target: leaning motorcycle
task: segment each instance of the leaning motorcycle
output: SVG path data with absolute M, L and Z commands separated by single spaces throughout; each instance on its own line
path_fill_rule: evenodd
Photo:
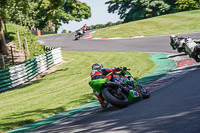
M 83 34 L 79 31 L 76 31 L 75 36 L 75 40 L 78 40 L 82 35 Z
M 131 69 L 127 69 L 125 72 L 124 70 L 119 73 L 112 73 L 118 76 L 111 81 L 107 81 L 109 80 L 107 78 L 101 79 L 91 80 L 89 83 L 89 84 L 96 92 L 101 93 L 102 93 L 103 98 L 109 103 L 114 106 L 119 108 L 123 108 L 129 105 L 129 104 L 142 98 L 149 98 L 150 96 L 150 94 L 148 90 L 146 90 L 146 88 L 140 85 L 138 81 L 134 79 L 128 70 L 130 70 Z
M 200 62 L 200 44 L 198 43 L 200 43 L 198 39 L 197 41 L 190 39 L 192 38 L 186 38 L 185 41 L 186 42 L 185 47 L 185 51 L 187 55 L 188 53 L 189 57 L 193 58 L 196 62 Z

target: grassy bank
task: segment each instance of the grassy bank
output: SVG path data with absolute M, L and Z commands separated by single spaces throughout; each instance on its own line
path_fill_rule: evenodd
M 31 32 L 28 28 L 20 26 L 21 25 L 11 24 L 13 23 L 8 23 L 7 25 L 6 23 L 7 31 L 7 38 L 8 40 L 13 41 L 14 45 L 18 47 L 19 49 L 19 45 L 17 35 L 17 29 L 19 33 L 19 34 L 22 47 L 21 49 L 24 49 L 23 44 L 25 44 L 25 37 L 27 38 L 28 48 L 29 48 L 30 56 L 29 55 L 28 59 L 32 59 L 32 58 L 41 54 L 45 52 L 43 46 L 40 45 L 37 41 L 37 40 L 36 36 L 31 34 Z
M 19 89 L 14 90 L 5 92 L 0 94 L 0 132 L 4 132 L 41 119 L 62 111 L 69 109 L 97 98 L 93 94 L 91 89 L 88 84 L 90 80 L 91 65 L 95 62 L 101 62 L 105 67 L 120 66 L 125 66 L 131 69 L 131 73 L 136 77 L 137 70 L 140 70 L 141 73 L 138 78 L 143 76 L 150 72 L 155 68 L 155 64 L 150 60 L 152 54 L 146 53 L 123 52 L 109 53 L 105 52 L 101 53 L 85 52 L 68 52 L 64 51 L 63 54 L 64 59 L 66 62 L 58 67 L 58 69 L 51 74 L 46 76 L 43 78 L 25 86 Z
M 115 26 L 114 26 L 100 30 L 93 34 L 94 37 L 122 37 L 141 36 L 152 36 L 165 35 L 181 33 L 185 33 L 200 32 L 200 10 L 192 10 L 194 11 L 190 11 L 177 13 L 151 18 L 138 21 L 135 21 Z

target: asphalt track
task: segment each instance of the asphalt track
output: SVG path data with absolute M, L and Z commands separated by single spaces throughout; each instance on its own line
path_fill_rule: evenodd
M 170 40 L 169 39 L 169 35 L 164 36 L 152 37 L 137 38 L 131 39 L 111 40 L 91 40 L 80 38 L 82 39 L 74 41 L 74 33 L 70 33 L 72 34 L 65 34 L 40 38 L 39 41 L 44 42 L 46 46 L 53 47 L 60 47 L 65 51 L 81 51 L 100 52 L 150 52 L 169 53 L 176 53 L 176 51 L 172 50 L 169 44 Z M 200 33 L 192 33 L 190 34 L 183 34 L 179 36 L 182 36 L 186 37 L 188 36 L 194 38 L 200 38 Z
M 167 86 L 161 89 L 155 91 L 151 94 L 151 98 L 144 100 L 138 102 L 128 107 L 123 109 L 119 109 L 111 107 L 106 110 L 101 110 L 82 118 L 72 119 L 69 120 L 66 118 L 59 122 L 43 127 L 39 128 L 32 132 L 41 132 L 45 133 L 48 132 L 55 133 L 59 132 L 72 133 L 76 133 L 80 132 L 87 133 L 92 133 L 96 132 L 101 133 L 113 132 L 128 133 L 187 133 L 199 133 L 200 129 L 200 101 L 199 103 L 200 96 L 199 92 L 200 92 L 198 84 L 199 84 L 199 80 L 200 70 L 195 70 L 186 76 Z M 192 77 L 193 81 L 190 81 Z
M 191 69 L 188 73 L 181 77 L 180 77 L 173 82 L 159 89 L 155 90 L 151 93 L 151 98 L 144 100 L 142 100 L 123 109 L 119 109 L 111 106 L 105 110 L 100 109 L 93 113 L 82 117 L 76 117 L 76 119 L 71 119 L 65 118 L 59 122 L 53 123 L 53 124 L 41 127 L 31 132 L 50 132 L 54 133 L 61 132 L 65 132 L 67 133 L 72 132 L 76 133 L 81 132 L 87 133 L 88 132 L 92 133 L 97 132 L 106 132 L 139 133 L 186 133 L 200 133 L 200 88 L 199 84 L 200 72 L 199 66 L 197 65 Z M 169 36 L 148 37 L 137 39 L 113 40 L 89 40 L 83 39 L 76 41 L 73 40 L 73 34 L 68 35 L 60 35 L 52 37 L 46 37 L 39 40 L 45 42 L 45 45 L 53 47 L 62 47 L 62 50 L 73 51 L 83 51 L 116 52 L 150 52 L 173 53 L 178 53 L 175 51 L 173 51 L 169 45 Z M 190 34 L 185 34 L 180 36 L 189 36 L 193 38 L 196 38 L 200 37 L 200 33 L 194 33 Z

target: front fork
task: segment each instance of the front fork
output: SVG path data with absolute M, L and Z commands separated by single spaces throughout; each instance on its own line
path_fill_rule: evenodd
M 135 99 L 138 98 L 142 98 L 141 91 L 140 91 L 138 86 L 136 86 L 134 90 L 132 89 L 130 89 L 130 90 L 122 86 L 121 85 L 122 91 L 126 93 L 128 97 L 128 101 L 131 102 Z

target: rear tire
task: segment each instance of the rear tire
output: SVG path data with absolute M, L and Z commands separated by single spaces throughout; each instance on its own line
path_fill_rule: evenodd
M 121 93 L 121 95 L 123 98 L 124 99 L 119 99 L 114 96 L 109 92 L 109 88 L 105 88 L 102 93 L 103 96 L 106 101 L 116 107 L 121 108 L 127 107 L 128 103 L 129 104 L 127 96 L 125 94 Z

